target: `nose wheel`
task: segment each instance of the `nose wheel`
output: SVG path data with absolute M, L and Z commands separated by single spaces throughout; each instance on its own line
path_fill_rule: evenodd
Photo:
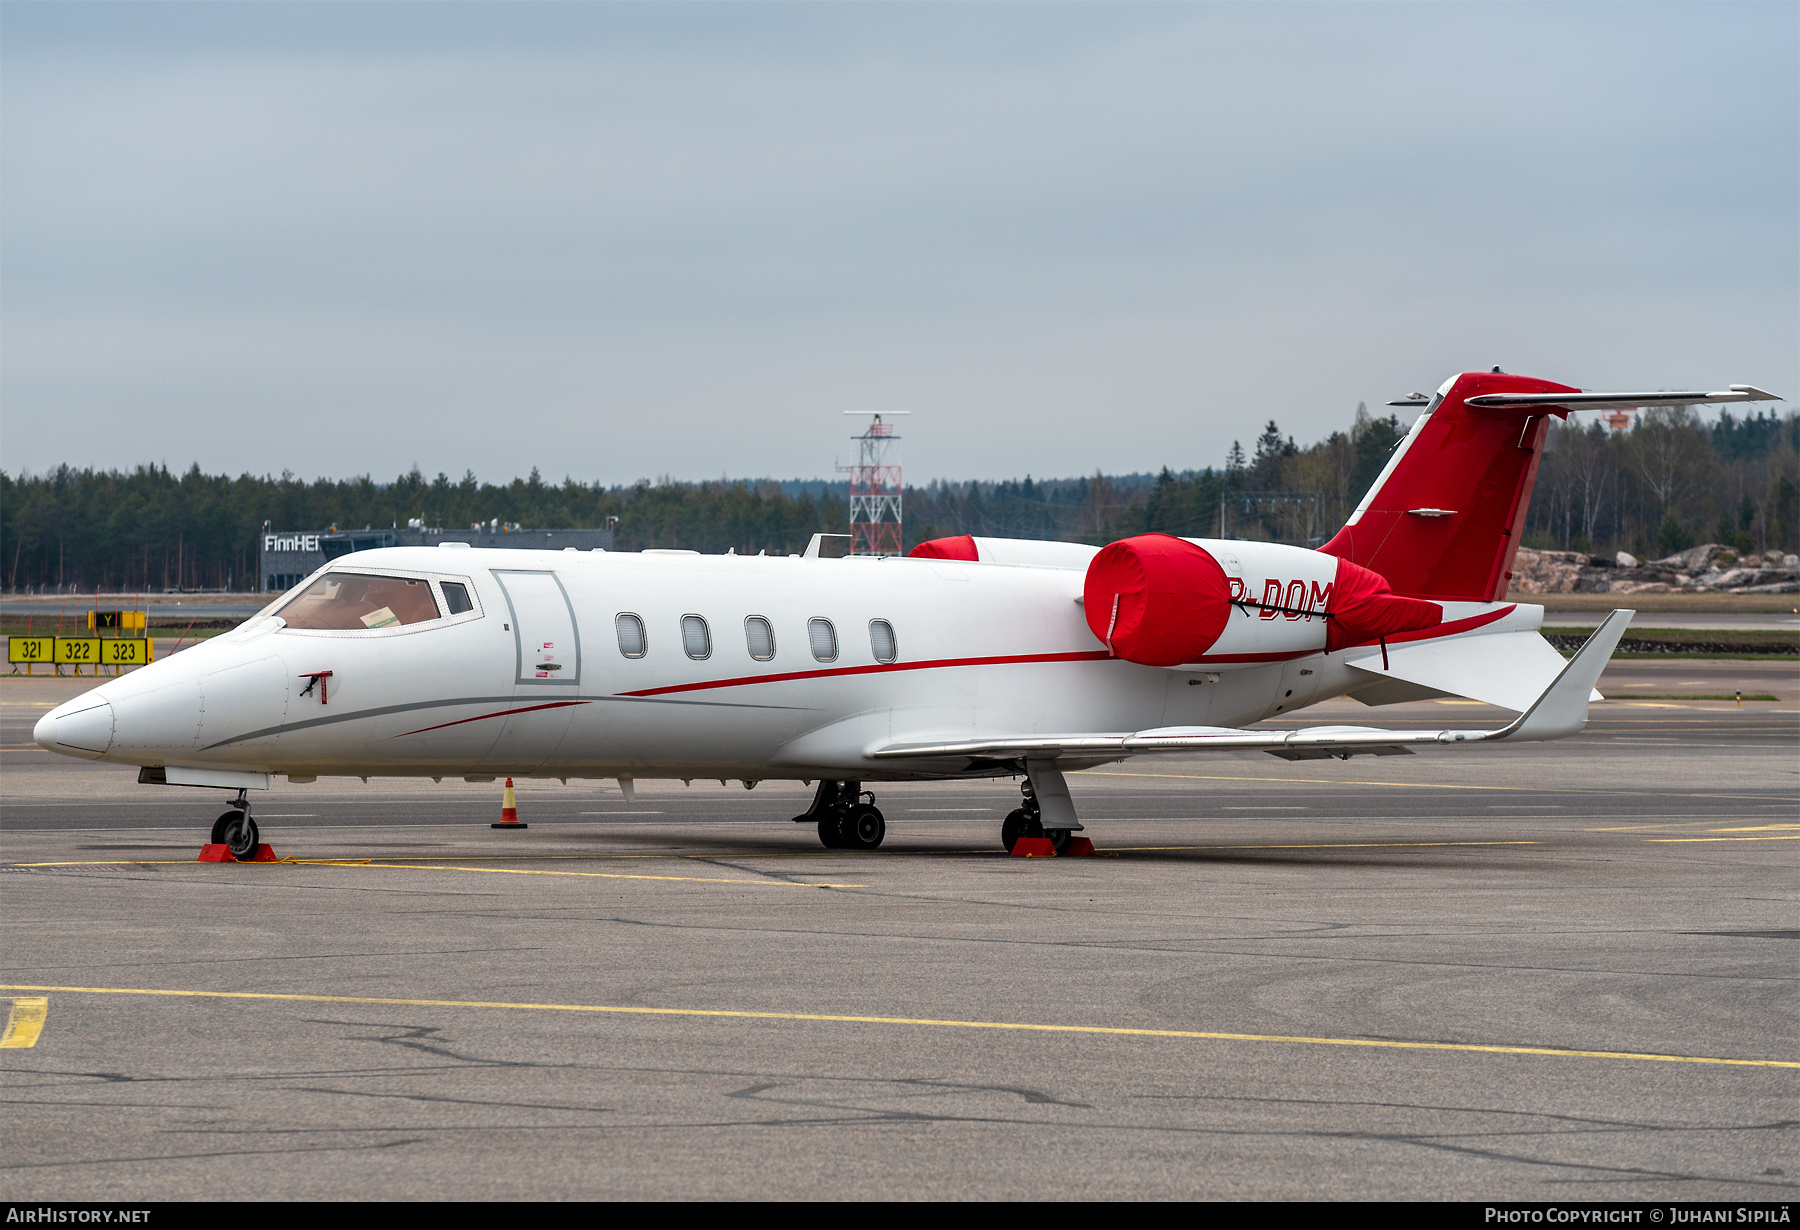
M 234 858 L 243 861 L 253 857 L 260 842 L 259 830 L 254 820 L 250 817 L 246 792 L 240 791 L 238 797 L 227 811 L 214 822 L 211 832 L 211 843 L 226 845 Z
M 260 838 L 257 825 L 246 812 L 233 809 L 217 818 L 212 828 L 211 839 L 212 843 L 226 845 L 235 859 L 247 860 L 255 854 Z

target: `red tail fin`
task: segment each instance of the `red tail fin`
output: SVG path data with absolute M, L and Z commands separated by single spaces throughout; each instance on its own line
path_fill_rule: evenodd
M 1467 398 L 1496 393 L 1576 393 L 1580 390 L 1533 378 L 1497 373 L 1465 373 L 1450 380 L 1409 433 L 1345 527 L 1320 549 L 1385 576 L 1397 594 L 1442 601 L 1498 601 L 1504 597 L 1533 487 L 1550 414 L 1566 418 L 1567 407 L 1481 408 L 1465 405 Z

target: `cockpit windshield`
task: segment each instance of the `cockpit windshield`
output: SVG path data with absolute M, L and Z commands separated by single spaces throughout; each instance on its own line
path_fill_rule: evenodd
M 276 612 L 291 629 L 326 630 L 354 630 L 384 628 L 418 623 L 437 619 L 441 615 L 429 581 L 335 571 L 324 573 Z

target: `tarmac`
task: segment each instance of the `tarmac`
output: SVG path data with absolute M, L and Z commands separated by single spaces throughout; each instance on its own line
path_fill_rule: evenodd
M 30 742 L 36 716 L 93 681 L 8 678 L 0 687 L 0 996 L 17 997 L 1 1073 L 9 1108 L 0 1190 L 6 1200 L 781 1198 L 1670 1200 L 1789 1201 L 1799 1187 L 1800 990 L 1800 670 L 1789 662 L 1617 662 L 1584 734 L 1555 744 L 1290 763 L 1256 753 L 1142 758 L 1070 777 L 1097 858 L 1015 859 L 998 849 L 998 822 L 1018 796 L 1011 780 L 874 787 L 890 828 L 879 852 L 826 851 L 796 815 L 809 793 L 795 783 L 638 782 L 634 805 L 611 782 L 520 781 L 521 832 L 495 832 L 500 786 L 387 780 L 279 784 L 255 809 L 279 865 L 195 863 L 223 792 L 137 786 L 131 769 L 61 760 Z M 1464 701 L 1370 708 L 1340 700 L 1306 710 L 1301 722 L 1483 727 L 1510 715 Z M 1701 700 L 1740 690 L 1775 702 Z

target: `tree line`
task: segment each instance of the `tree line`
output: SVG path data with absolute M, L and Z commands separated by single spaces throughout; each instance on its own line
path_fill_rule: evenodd
M 815 532 L 848 532 L 847 505 L 839 486 L 789 492 L 773 481 L 639 482 L 630 486 L 545 482 L 538 472 L 498 485 L 411 472 L 390 480 L 209 475 L 148 464 L 127 472 L 62 467 L 40 476 L 0 472 L 0 580 L 8 591 L 254 590 L 262 531 L 406 526 L 408 522 L 457 529 L 494 521 L 534 528 L 615 527 L 615 549 L 684 548 L 708 552 L 799 552 Z M 1405 429 L 1396 416 L 1373 417 L 1360 405 L 1349 427 L 1303 448 L 1270 421 L 1247 453 L 1235 440 L 1223 467 L 1041 480 L 934 482 L 905 490 L 906 548 L 928 538 L 964 534 L 1102 543 L 1145 531 L 1280 541 L 1315 547 L 1337 530 L 1383 468 Z M 1689 409 L 1640 413 L 1630 431 L 1612 432 L 1596 423 L 1553 427 L 1528 515 L 1526 543 L 1536 547 L 1657 555 L 1717 540 L 1747 551 L 1800 550 L 1800 416 L 1759 413 L 1707 423 Z
M 1800 415 L 1761 413 L 1738 417 L 1726 410 L 1710 425 L 1688 407 L 1641 412 L 1630 431 L 1611 432 L 1598 423 L 1553 423 L 1526 524 L 1525 545 L 1593 553 L 1625 550 L 1641 558 L 1662 557 L 1706 541 L 1724 543 L 1743 553 L 1800 550 Z

